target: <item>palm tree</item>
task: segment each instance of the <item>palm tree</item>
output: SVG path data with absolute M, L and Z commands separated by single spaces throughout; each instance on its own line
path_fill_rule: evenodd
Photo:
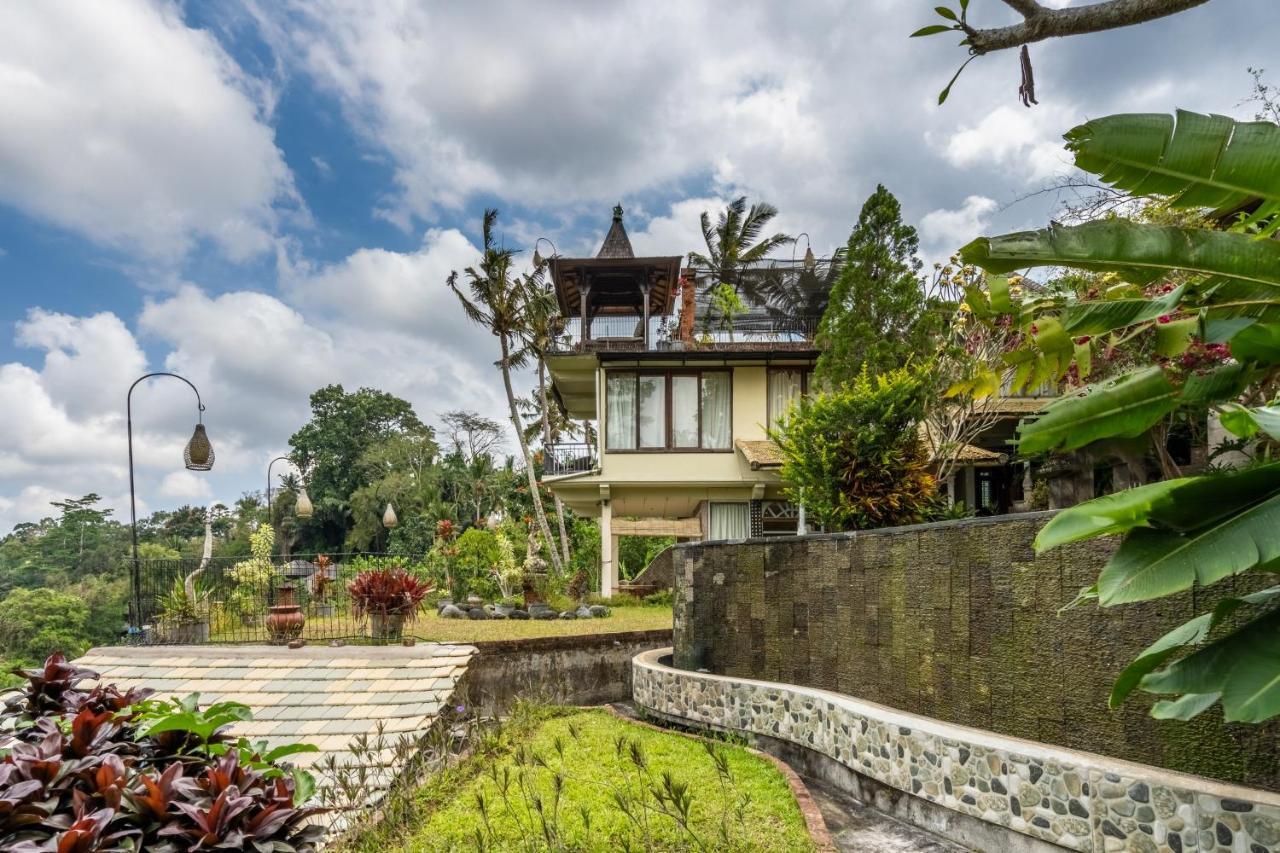
M 719 282 L 731 283 L 737 291 L 741 289 L 736 272 L 742 267 L 761 260 L 777 248 L 795 242 L 793 237 L 780 232 L 760 240 L 761 233 L 778 212 L 777 208 L 766 202 L 753 203 L 748 210 L 746 196 L 732 200 L 719 215 L 716 226 L 712 227 L 709 212 L 701 213 L 700 222 L 708 254 L 690 252 L 689 259 L 691 265 L 714 271 Z M 747 292 L 747 297 L 756 298 L 759 294 Z
M 469 267 L 465 269 L 470 298 L 458 287 L 458 271 L 452 271 L 447 280 L 448 285 L 458 298 L 468 319 L 487 328 L 499 339 L 500 358 L 496 363 L 502 374 L 510 418 L 523 458 L 536 520 L 557 572 L 563 571 L 559 553 L 554 545 L 538 487 L 537 477 L 529 447 L 523 432 L 511 379 L 511 370 L 527 364 L 532 352 L 525 339 L 531 300 L 526 281 L 510 274 L 515 251 L 495 246 L 493 228 L 498 216 L 497 209 L 485 209 L 482 231 L 482 258 L 478 268 Z

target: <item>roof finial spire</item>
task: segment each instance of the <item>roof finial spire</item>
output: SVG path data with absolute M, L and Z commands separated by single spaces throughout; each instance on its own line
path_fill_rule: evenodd
M 623 218 L 623 209 L 620 203 L 614 206 L 613 211 L 613 221 L 617 222 L 621 222 Z

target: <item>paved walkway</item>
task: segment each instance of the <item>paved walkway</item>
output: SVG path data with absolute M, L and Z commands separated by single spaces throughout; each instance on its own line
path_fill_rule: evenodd
M 271 746 L 304 741 L 316 745 L 321 752 L 297 754 L 288 759 L 300 766 L 315 766 L 333 755 L 339 763 L 352 763 L 351 740 L 365 734 L 372 742 L 381 723 L 388 741 L 426 729 L 452 694 L 476 649 L 472 646 L 423 643 L 412 646 L 309 646 L 296 650 L 266 645 L 234 646 L 96 647 L 76 662 L 98 672 L 104 682 L 151 687 L 160 697 L 200 694 L 201 707 L 220 701 L 238 701 L 253 709 L 253 720 L 236 724 L 232 731 L 253 740 L 266 740 Z
M 816 779 L 804 778 L 805 783 L 821 812 L 838 851 L 842 853 L 967 853 L 968 849 L 898 820 L 858 801 L 841 791 Z

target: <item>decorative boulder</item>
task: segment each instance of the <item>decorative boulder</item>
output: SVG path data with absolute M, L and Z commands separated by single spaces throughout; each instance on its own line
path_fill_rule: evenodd
M 594 615 L 591 609 L 584 604 L 578 607 L 575 612 L 575 616 L 578 618 L 592 618 Z
M 519 609 L 514 609 L 507 618 L 515 620 L 528 620 L 531 618 L 529 612 Z
M 509 616 L 492 604 L 485 604 L 483 609 L 486 614 L 487 618 L 494 619 L 505 619 Z
M 436 604 L 438 614 L 441 614 L 446 607 L 453 605 L 453 599 L 445 597 L 438 600 Z
M 592 617 L 597 618 L 602 618 L 607 617 L 610 613 L 608 606 L 598 605 L 589 606 L 589 612 Z
M 467 613 L 455 605 L 449 604 L 440 609 L 439 615 L 443 618 L 454 619 L 461 619 L 467 617 Z
M 488 615 L 482 607 L 472 607 L 467 613 L 468 618 L 474 620 L 485 620 L 491 617 Z
M 539 609 L 530 611 L 530 618 L 537 620 L 549 620 L 558 618 L 556 611 L 549 609 Z
M 565 620 L 570 620 L 578 618 L 576 613 L 573 611 L 565 611 L 560 614 L 559 618 Z

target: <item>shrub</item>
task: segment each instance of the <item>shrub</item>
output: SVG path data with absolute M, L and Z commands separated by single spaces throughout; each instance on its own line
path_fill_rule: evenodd
M 256 613 L 264 609 L 266 597 L 270 590 L 274 569 L 272 560 L 275 538 L 274 529 L 269 525 L 262 525 L 250 535 L 251 557 L 233 565 L 229 573 L 236 585 L 229 598 L 237 610 L 245 614 Z
M 928 518 L 936 503 L 936 484 L 928 469 L 929 461 L 918 431 L 929 389 L 926 372 L 898 369 L 872 378 L 864 368 L 857 378 L 843 387 L 802 400 L 785 427 L 771 433 L 784 457 L 782 476 L 791 500 L 804 504 L 810 516 L 830 530 L 865 529 L 919 522 Z
M 56 649 L 67 649 L 78 656 L 90 646 L 89 628 L 90 612 L 88 605 L 76 595 L 47 588 L 33 589 L 15 589 L 0 602 L 0 645 L 6 656 L 29 662 L 40 661 Z
M 456 601 L 472 594 L 485 598 L 494 598 L 498 592 L 497 587 L 490 576 L 493 567 L 500 559 L 499 547 L 495 536 L 485 528 L 471 527 L 456 539 L 452 547 L 451 572 L 454 585 L 453 592 Z
M 352 601 L 352 611 L 358 620 L 370 614 L 405 616 L 407 622 L 414 620 L 423 601 L 432 588 L 430 581 L 423 581 L 400 568 L 363 572 L 347 585 Z
M 324 810 L 304 806 L 314 790 L 314 780 L 306 773 L 279 762 L 283 756 L 315 748 L 296 745 L 268 751 L 264 745 L 232 740 L 226 729 L 232 723 L 250 717 L 247 706 L 225 702 L 200 711 L 193 696 L 184 702 L 151 700 L 149 690 L 135 688 L 123 692 L 111 684 L 82 690 L 78 683 L 97 674 L 69 664 L 61 653 L 53 654 L 37 669 L 24 672 L 28 685 L 0 711 L 0 724 L 16 740 L 0 761 L 0 849 L 16 851 L 107 851 L 142 849 L 154 851 L 229 849 L 233 850 L 315 851 L 324 828 L 307 822 Z

